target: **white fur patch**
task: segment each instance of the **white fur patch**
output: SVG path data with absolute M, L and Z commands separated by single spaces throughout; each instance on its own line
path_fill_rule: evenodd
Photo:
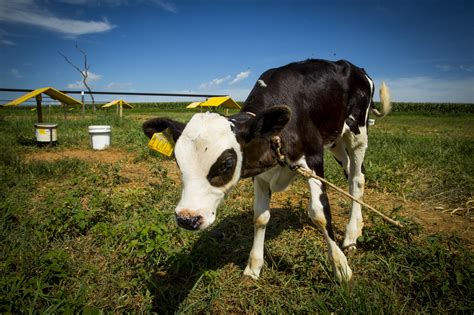
M 286 167 L 276 166 L 256 176 L 259 177 L 258 178 L 268 184 L 272 192 L 280 192 L 285 190 L 293 180 L 295 177 L 296 173 L 292 171 Z
M 257 83 L 262 87 L 267 87 L 267 84 L 262 80 L 258 80 Z
M 374 88 L 374 83 L 366 74 L 366 79 L 368 80 L 370 87 L 371 91 L 371 95 L 373 94 Z

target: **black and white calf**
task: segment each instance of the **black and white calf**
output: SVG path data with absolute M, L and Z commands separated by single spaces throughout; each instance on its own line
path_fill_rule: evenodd
M 373 106 L 374 84 L 364 70 L 346 61 L 307 60 L 267 71 L 260 76 L 240 112 L 232 117 L 225 117 L 215 113 L 196 113 L 188 123 L 184 124 L 164 118 L 155 118 L 144 123 L 143 130 L 148 137 L 169 127 L 176 143 L 174 154 L 182 175 L 183 188 L 181 198 L 175 210 L 178 225 L 191 230 L 204 230 L 215 221 L 217 207 L 227 192 L 242 178 L 253 177 L 255 197 L 254 202 L 254 214 L 255 232 L 253 245 L 244 274 L 255 278 L 259 276 L 263 263 L 265 229 L 270 217 L 270 193 L 284 190 L 296 175 L 289 166 L 279 164 L 279 160 L 272 144 L 272 137 L 279 135 L 282 143 L 281 150 L 290 166 L 301 166 L 323 177 L 323 152 L 325 148 L 329 149 L 347 174 L 350 193 L 357 198 L 362 198 L 364 189 L 363 161 L 367 145 L 367 125 L 369 110 L 377 116 L 386 115 L 390 110 L 389 91 L 385 84 L 381 84 L 380 93 L 382 112 L 377 111 Z M 336 243 L 332 229 L 330 208 L 324 184 L 311 177 L 308 181 L 311 194 L 308 211 L 311 220 L 320 228 L 328 244 L 328 256 L 338 280 L 348 281 L 352 274 L 345 255 Z M 361 235 L 363 223 L 360 204 L 353 202 L 342 248 L 355 249 L 357 237 Z

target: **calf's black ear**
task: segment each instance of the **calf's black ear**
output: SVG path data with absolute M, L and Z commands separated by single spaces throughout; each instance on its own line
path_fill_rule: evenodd
M 180 122 L 165 118 L 155 118 L 147 121 L 143 123 L 143 129 L 144 133 L 149 137 L 147 138 L 152 138 L 153 134 L 156 133 L 161 132 L 166 129 L 169 128 L 171 132 L 174 142 L 176 142 L 181 134 L 186 125 L 186 124 Z
M 275 135 L 279 134 L 289 121 L 291 117 L 291 111 L 289 107 L 285 105 L 279 105 L 270 108 L 258 114 L 255 118 L 251 119 L 250 125 L 248 133 L 250 137 L 271 137 Z

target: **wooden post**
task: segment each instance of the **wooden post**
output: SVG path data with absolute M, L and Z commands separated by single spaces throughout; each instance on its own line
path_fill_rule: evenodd
M 35 96 L 36 100 L 37 108 L 37 113 L 38 123 L 42 123 L 43 122 L 42 107 L 41 103 L 42 101 L 42 96 L 43 95 L 39 94 Z
M 66 104 L 65 103 L 61 103 L 63 107 L 64 113 L 64 119 L 67 120 L 67 113 Z
M 118 106 L 120 107 L 119 112 L 120 112 L 119 117 L 120 115 L 120 120 L 122 120 L 123 110 L 123 106 L 122 101 L 120 101 Z

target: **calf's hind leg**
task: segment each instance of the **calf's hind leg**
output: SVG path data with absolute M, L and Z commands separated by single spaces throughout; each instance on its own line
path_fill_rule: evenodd
M 346 145 L 349 158 L 349 174 L 348 178 L 349 192 L 354 198 L 362 200 L 364 192 L 365 178 L 363 168 L 363 163 L 368 142 L 367 131 L 365 127 L 360 127 L 360 133 L 356 135 L 351 132 L 345 136 L 344 141 Z M 358 202 L 352 201 L 349 223 L 347 223 L 345 237 L 343 243 L 343 248 L 350 250 L 355 250 L 357 238 L 362 235 L 363 221 L 361 206 Z

